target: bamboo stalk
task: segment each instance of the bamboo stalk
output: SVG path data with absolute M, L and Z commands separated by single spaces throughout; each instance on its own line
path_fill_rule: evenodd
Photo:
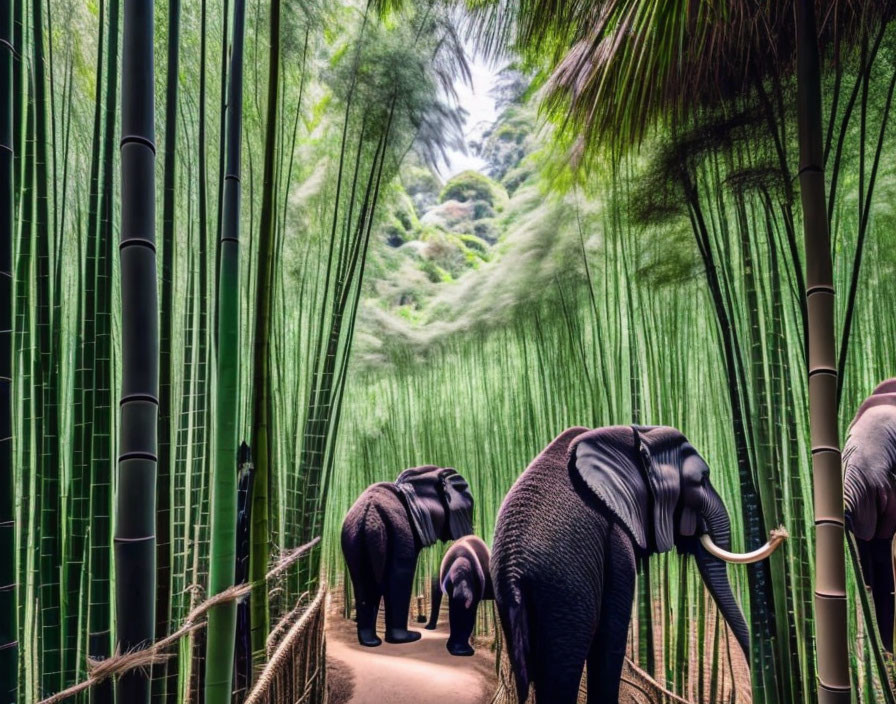
M 826 213 L 821 116 L 821 76 L 817 39 L 814 2 L 799 0 L 796 5 L 798 112 L 798 131 L 800 151 L 800 185 L 803 214 L 806 262 L 806 293 L 809 321 L 809 398 L 816 536 L 816 571 L 815 592 L 818 694 L 820 704 L 847 704 L 852 696 L 847 648 L 848 639 L 844 547 L 843 492 L 837 422 L 837 373 L 834 342 L 834 292 L 828 221 Z
M 7 3 L 0 11 L 0 110 L 0 683 L 0 700 L 5 704 L 14 704 L 18 695 L 18 648 L 16 552 L 15 491 L 12 434 L 12 365 L 13 289 L 12 266 L 14 215 L 14 200 L 13 85 L 13 17 L 11 4 Z
M 117 648 L 123 652 L 142 647 L 153 639 L 155 623 L 155 551 L 159 338 L 155 234 L 154 54 L 153 49 L 154 8 L 152 0 L 124 0 L 121 108 L 121 231 L 120 236 L 122 373 L 115 549 Z M 116 683 L 116 699 L 137 704 L 150 701 L 150 673 L 143 670 L 127 672 Z
M 274 182 L 278 99 L 280 78 L 280 23 L 281 7 L 280 0 L 272 0 L 270 6 L 270 43 L 267 106 L 264 149 L 263 196 L 259 228 L 256 283 L 255 290 L 255 324 L 253 347 L 252 445 L 256 472 L 253 488 L 250 564 L 250 580 L 257 581 L 267 568 L 270 550 L 270 526 L 268 502 L 272 453 L 272 444 L 269 425 L 271 421 L 270 344 L 270 325 L 273 278 L 275 264 L 273 256 L 276 220 L 274 211 L 276 186 Z M 257 657 L 263 657 L 265 650 L 265 640 L 269 625 L 269 614 L 266 595 L 260 587 L 254 590 L 251 603 L 252 648 Z
M 243 80 L 243 52 L 245 17 L 245 0 L 234 0 L 231 63 L 229 75 L 225 173 L 223 191 L 223 224 L 219 246 L 219 273 L 217 309 L 217 388 L 215 414 L 215 455 L 211 512 L 211 551 L 209 584 L 210 594 L 215 595 L 233 586 L 235 576 L 237 513 L 237 416 L 239 404 L 239 265 L 241 144 Z M 205 684 L 205 699 L 208 704 L 227 704 L 231 698 L 236 621 L 236 603 L 229 602 L 214 608 L 209 615 Z

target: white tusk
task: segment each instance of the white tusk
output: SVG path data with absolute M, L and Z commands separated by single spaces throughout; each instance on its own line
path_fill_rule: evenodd
M 746 553 L 734 553 L 722 549 L 715 544 L 707 533 L 701 534 L 700 539 L 701 543 L 708 553 L 726 562 L 741 564 L 749 564 L 758 562 L 769 557 L 788 536 L 787 530 L 781 526 L 771 531 L 768 542 L 756 550 Z

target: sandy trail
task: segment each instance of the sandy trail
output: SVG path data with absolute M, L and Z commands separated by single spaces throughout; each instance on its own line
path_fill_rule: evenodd
M 422 704 L 451 702 L 455 704 L 488 704 L 495 690 L 494 659 L 488 648 L 478 647 L 473 657 L 450 656 L 445 647 L 448 636 L 447 613 L 443 613 L 437 631 L 427 631 L 414 622 L 409 627 L 424 634 L 420 640 L 412 644 L 394 645 L 385 643 L 375 648 L 362 647 L 357 642 L 354 623 L 331 611 L 327 614 L 327 664 L 330 695 L 329 704 Z

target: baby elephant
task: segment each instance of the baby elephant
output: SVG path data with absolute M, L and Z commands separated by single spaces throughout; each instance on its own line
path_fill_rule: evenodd
M 469 642 L 474 628 L 478 604 L 484 600 L 493 600 L 494 596 L 489 568 L 490 552 L 485 542 L 477 536 L 469 535 L 455 542 L 447 551 L 441 564 L 439 578 L 433 581 L 431 618 L 426 628 L 432 630 L 436 627 L 443 592 L 449 598 L 449 613 L 450 635 L 446 647 L 451 654 L 457 656 L 470 656 L 475 653 Z

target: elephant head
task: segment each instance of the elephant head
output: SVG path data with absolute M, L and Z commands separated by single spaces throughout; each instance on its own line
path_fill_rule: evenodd
M 429 465 L 405 470 L 397 478 L 395 485 L 404 495 L 412 521 L 424 546 L 432 545 L 438 540 L 446 541 L 460 538 L 473 532 L 472 519 L 473 499 L 466 481 L 455 469 Z
M 855 536 L 865 582 L 871 589 L 881 638 L 887 650 L 893 651 L 894 585 L 891 546 L 896 529 L 896 379 L 890 379 L 880 384 L 860 406 L 849 428 L 842 456 L 844 475 L 843 479 L 846 526 Z
M 666 552 L 676 545 L 681 551 L 693 554 L 704 582 L 747 657 L 749 640 L 746 622 L 733 594 L 727 575 L 725 561 L 745 561 L 727 551 L 730 546 L 730 521 L 723 501 L 710 483 L 708 466 L 682 433 L 674 428 L 661 426 L 633 426 L 629 428 L 601 429 L 580 435 L 570 448 L 570 469 L 624 525 L 640 549 L 646 553 Z M 761 559 L 767 555 L 763 553 L 751 556 Z

